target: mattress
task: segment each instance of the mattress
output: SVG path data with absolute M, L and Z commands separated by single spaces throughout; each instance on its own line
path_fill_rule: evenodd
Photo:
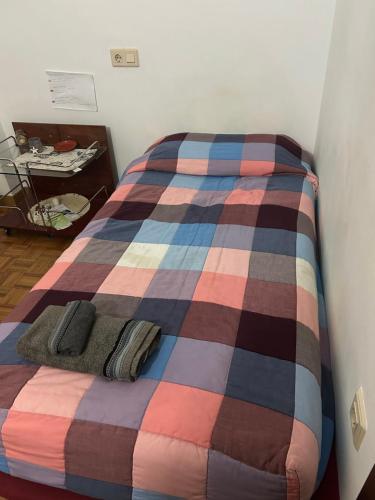
M 131 163 L 108 202 L 0 327 L 0 470 L 11 475 L 103 499 L 309 499 L 324 473 L 333 436 L 333 401 L 326 320 L 318 266 L 314 205 L 319 182 L 311 169 L 311 158 L 293 139 L 278 135 L 182 134 L 169 135 L 151 146 L 145 154 Z M 16 354 L 16 342 L 48 304 L 62 305 L 77 298 L 91 300 L 99 313 L 153 321 L 162 327 L 162 343 L 133 384 L 31 364 Z

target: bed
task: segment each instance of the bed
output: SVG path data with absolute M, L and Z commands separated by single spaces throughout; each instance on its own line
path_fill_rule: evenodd
M 167 136 L 151 146 L 144 155 L 131 163 L 110 199 L 0 327 L 0 470 L 7 474 L 97 498 L 112 499 L 220 499 L 289 500 L 310 498 L 325 472 L 333 436 L 333 400 L 325 310 L 318 267 L 314 205 L 319 182 L 311 169 L 311 158 L 294 140 L 282 135 L 240 135 L 183 133 Z M 97 313 L 151 320 L 162 327 L 162 343 L 133 384 L 31 364 L 16 355 L 16 342 L 48 304 L 62 305 L 77 298 L 90 300 L 97 306 Z

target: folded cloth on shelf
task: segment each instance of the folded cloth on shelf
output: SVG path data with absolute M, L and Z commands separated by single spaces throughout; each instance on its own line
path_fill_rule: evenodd
M 92 328 L 85 350 L 79 356 L 68 356 L 60 354 L 52 354 L 48 347 L 49 337 L 56 327 L 65 309 L 61 306 L 48 306 L 18 342 L 17 347 L 18 353 L 28 360 L 41 365 L 51 366 L 57 368 L 103 376 L 108 378 L 129 381 L 134 381 L 138 376 L 142 367 L 149 357 L 157 347 L 161 336 L 160 327 L 148 321 L 134 320 L 101 315 L 97 316 Z
M 91 332 L 96 316 L 96 309 L 95 305 L 88 301 L 84 300 L 76 300 L 67 303 L 63 313 L 58 321 L 56 326 L 51 333 L 48 340 L 48 348 L 51 354 L 58 354 L 74 356 L 80 355 L 84 350 Z

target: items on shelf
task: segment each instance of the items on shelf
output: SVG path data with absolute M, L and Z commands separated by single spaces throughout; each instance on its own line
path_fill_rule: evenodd
M 16 158 L 9 165 L 15 164 L 19 168 L 27 168 L 68 172 L 80 167 L 89 160 L 93 158 L 97 154 L 98 143 L 95 142 L 85 149 L 76 149 L 64 152 L 56 152 L 54 146 L 42 146 L 42 152 L 36 151 L 36 146 L 29 151 L 21 154 Z
M 71 226 L 73 222 L 77 220 L 84 215 L 90 210 L 90 200 L 84 196 L 74 193 L 68 193 L 57 197 L 53 197 L 40 201 L 33 206 L 32 206 L 27 215 L 30 222 L 42 226 L 52 227 L 57 230 L 61 230 Z
M 54 151 L 59 153 L 68 152 L 74 150 L 77 146 L 77 141 L 69 139 L 67 140 L 59 141 L 58 143 L 54 144 Z
M 15 140 L 16 144 L 19 148 L 21 153 L 26 153 L 29 149 L 28 138 L 26 133 L 22 130 L 16 130 L 15 133 Z
M 44 148 L 43 144 L 40 138 L 38 137 L 32 137 L 28 139 L 29 149 L 32 153 L 42 153 Z

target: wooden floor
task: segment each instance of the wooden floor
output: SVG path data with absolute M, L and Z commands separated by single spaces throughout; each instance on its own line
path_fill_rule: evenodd
M 71 243 L 71 239 L 59 237 L 54 237 L 50 238 L 43 235 L 31 232 L 13 231 L 11 235 L 7 235 L 0 228 L 0 321 L 2 321 L 23 297 L 46 272 L 60 255 L 67 246 Z

